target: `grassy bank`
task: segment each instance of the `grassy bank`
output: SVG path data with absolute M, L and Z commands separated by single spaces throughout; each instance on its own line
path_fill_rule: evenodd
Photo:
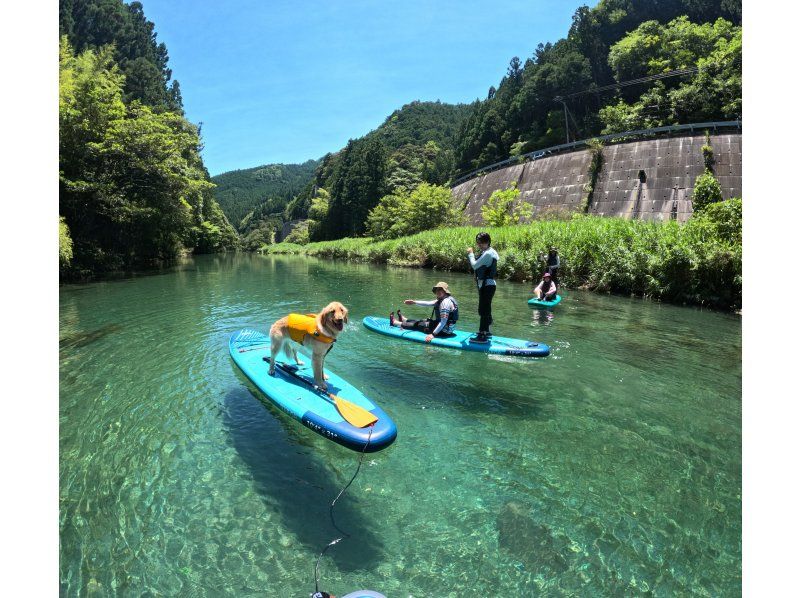
M 704 305 L 730 310 L 741 308 L 741 200 L 730 200 L 713 206 L 684 225 L 673 222 L 651 222 L 587 216 L 580 216 L 568 221 L 537 221 L 530 224 L 493 228 L 463 227 L 428 231 L 411 236 L 387 241 L 374 241 L 368 238 L 351 238 L 305 245 L 279 244 L 267 247 L 266 252 L 310 255 L 318 257 L 465 272 L 470 271 L 464 248 L 473 246 L 476 233 L 485 229 L 491 234 L 492 244 L 500 254 L 499 274 L 502 278 L 519 281 L 538 279 L 543 269 L 537 257 L 551 245 L 558 246 L 561 259 L 560 280 L 567 286 L 623 294 L 632 294 L 681 303 Z

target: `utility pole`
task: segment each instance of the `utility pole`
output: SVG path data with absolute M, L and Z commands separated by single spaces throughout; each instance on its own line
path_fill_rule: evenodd
M 569 132 L 569 128 L 567 114 L 567 107 L 563 97 L 561 96 L 557 96 L 553 99 L 556 101 L 560 101 L 563 105 L 564 109 L 565 124 L 566 140 L 566 144 L 570 143 Z

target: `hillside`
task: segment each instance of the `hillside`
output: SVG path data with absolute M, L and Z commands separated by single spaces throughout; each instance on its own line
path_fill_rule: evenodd
M 292 198 L 311 180 L 320 160 L 309 160 L 301 164 L 270 164 L 247 169 L 231 171 L 214 176 L 212 180 L 217 186 L 214 190 L 214 197 L 231 223 L 241 232 L 241 221 L 261 203 L 270 202 L 276 212 L 282 211 Z
M 350 159 L 366 148 L 378 148 L 388 165 L 387 178 L 389 185 L 409 186 L 421 182 L 445 183 L 453 166 L 455 146 L 458 133 L 472 109 L 472 105 L 414 101 L 393 112 L 377 128 L 361 138 L 349 141 L 347 146 L 338 152 L 328 154 L 319 161 L 309 161 L 302 165 L 273 165 L 221 174 L 212 179 L 218 185 L 215 196 L 230 220 L 236 224 L 248 247 L 269 238 L 286 221 L 307 218 L 315 190 L 332 186 L 335 179 L 343 183 L 357 176 L 350 166 L 361 164 L 361 159 Z M 363 219 L 363 209 L 359 208 L 353 214 L 355 220 Z M 360 194 L 364 189 L 348 185 L 353 193 Z
M 446 104 L 439 101 L 431 102 L 414 101 L 396 110 L 376 129 L 364 137 L 379 139 L 389 150 L 396 150 L 407 144 L 423 146 L 431 140 L 444 149 L 454 149 L 460 128 L 472 109 L 469 104 Z

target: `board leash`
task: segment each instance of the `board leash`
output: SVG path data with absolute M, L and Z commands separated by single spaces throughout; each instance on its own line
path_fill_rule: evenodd
M 367 448 L 368 448 L 374 428 L 374 424 L 371 424 L 367 441 L 361 453 L 356 471 L 348 482 L 341 490 L 331 503 L 329 509 L 329 515 L 333 526 L 342 536 L 335 539 L 328 543 L 322 550 L 317 559 L 314 570 L 315 586 L 315 595 L 320 594 L 319 585 L 319 567 L 320 561 L 329 548 L 340 542 L 341 540 L 352 537 L 351 535 L 337 526 L 335 521 L 333 512 L 335 504 L 338 500 L 345 492 L 356 478 L 361 468 Z

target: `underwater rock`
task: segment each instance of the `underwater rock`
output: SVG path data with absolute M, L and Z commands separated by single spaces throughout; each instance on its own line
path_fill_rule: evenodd
M 499 546 L 525 565 L 526 569 L 531 572 L 539 572 L 546 568 L 551 572 L 560 573 L 568 570 L 568 563 L 560 551 L 568 544 L 568 540 L 561 534 L 555 535 L 549 527 L 535 522 L 532 516 L 530 509 L 521 503 L 514 501 L 509 501 L 501 510 L 497 518 L 498 541 Z
M 67 335 L 59 339 L 59 349 L 62 350 L 66 348 L 75 348 L 82 347 L 97 341 L 106 336 L 122 329 L 122 326 L 117 324 L 110 324 L 89 332 L 79 332 Z

